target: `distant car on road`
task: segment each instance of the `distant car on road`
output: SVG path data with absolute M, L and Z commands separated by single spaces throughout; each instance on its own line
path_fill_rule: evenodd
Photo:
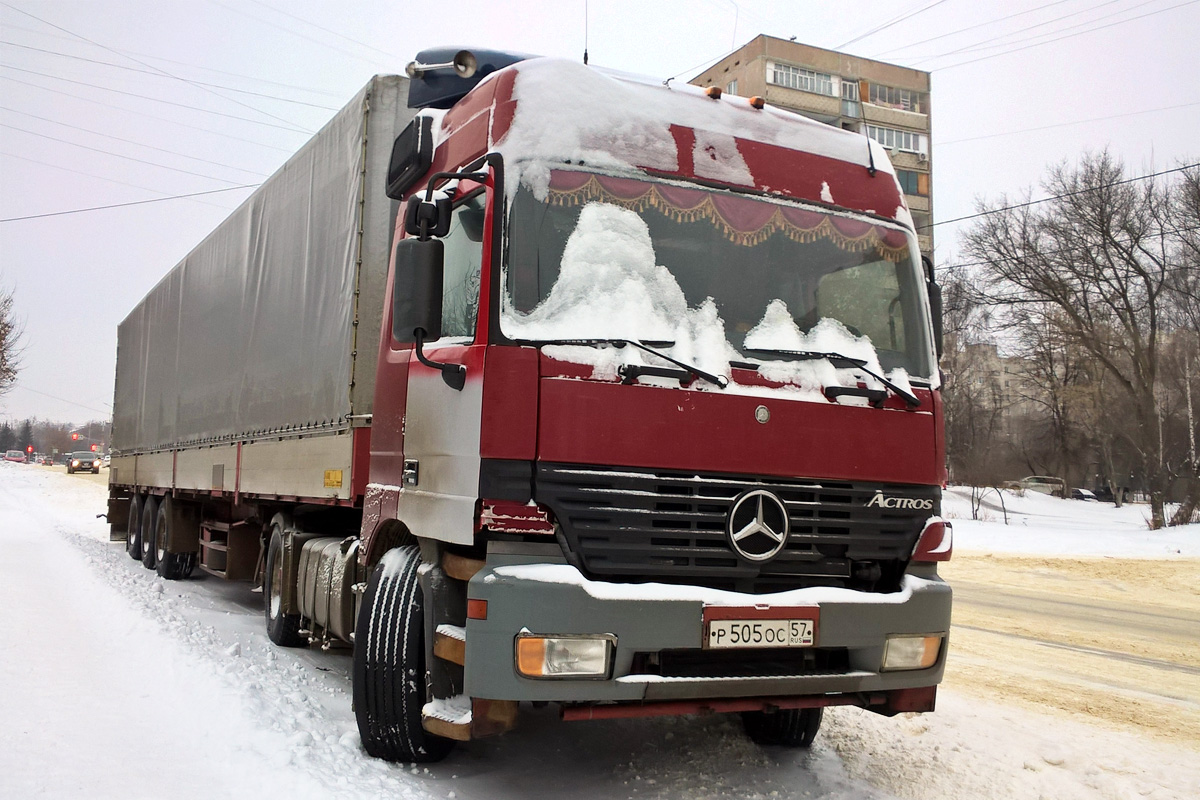
M 25 453 L 22 451 L 13 449 L 7 451 L 4 457 L 4 461 L 19 463 L 26 463 L 27 459 Z
M 1074 488 L 1072 491 L 1072 498 L 1078 500 L 1090 501 L 1094 502 L 1098 500 L 1097 495 L 1089 490 L 1081 488 Z
M 111 455 L 109 454 L 105 454 L 102 459 L 102 465 L 105 469 L 110 467 Z
M 101 464 L 101 459 L 99 455 L 93 452 L 85 451 L 71 453 L 68 457 L 66 464 L 68 475 L 78 471 L 89 471 L 98 475 Z

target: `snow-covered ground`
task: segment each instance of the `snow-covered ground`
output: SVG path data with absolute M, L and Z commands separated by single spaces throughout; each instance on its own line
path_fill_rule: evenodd
M 185 798 L 189 797 L 604 798 L 1048 798 L 1194 798 L 1200 795 L 1200 759 L 1195 751 L 1092 724 L 1087 719 L 1034 713 L 942 689 L 936 713 L 887 719 L 852 708 L 831 709 L 811 752 L 759 749 L 743 737 L 736 719 L 724 716 L 583 723 L 559 723 L 553 708 L 526 711 L 516 732 L 460 748 L 441 764 L 425 767 L 385 764 L 362 753 L 349 703 L 349 659 L 342 654 L 276 649 L 266 641 L 257 594 L 210 578 L 164 583 L 107 541 L 103 485 L 56 470 L 0 462 L 0 797 Z M 1139 516 L 1142 511 L 1034 497 L 1018 499 L 1014 525 L 969 522 L 969 508 L 952 494 L 946 509 L 956 518 L 956 549 L 1184 558 L 1196 558 L 1200 527 L 1150 535 Z
M 981 496 L 980 520 L 972 520 L 969 486 L 948 488 L 943 498 L 943 516 L 951 519 L 954 527 L 954 548 L 962 551 L 1055 555 L 1139 558 L 1200 558 L 1200 523 L 1152 531 L 1148 528 L 1149 508 L 1146 504 L 1127 504 L 1118 510 L 1110 503 L 1061 499 L 1032 491 L 988 490 Z

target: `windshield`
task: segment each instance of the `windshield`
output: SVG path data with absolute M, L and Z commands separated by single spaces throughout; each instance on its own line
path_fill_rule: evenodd
M 716 338 L 728 358 L 771 357 L 759 350 L 836 350 L 843 341 L 873 346 L 883 370 L 904 369 L 908 375 L 928 377 L 933 370 L 923 281 L 913 236 L 901 228 L 812 206 L 695 187 L 556 169 L 538 189 L 521 184 L 511 204 L 501 329 L 509 338 L 619 338 L 668 341 L 711 349 Z

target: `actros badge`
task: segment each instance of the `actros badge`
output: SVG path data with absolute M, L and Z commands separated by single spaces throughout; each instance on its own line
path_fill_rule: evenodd
M 786 546 L 789 530 L 789 522 L 785 504 L 774 494 L 765 490 L 751 490 L 736 499 L 729 513 L 726 532 L 731 547 L 745 559 L 755 562 L 765 562 L 775 557 Z

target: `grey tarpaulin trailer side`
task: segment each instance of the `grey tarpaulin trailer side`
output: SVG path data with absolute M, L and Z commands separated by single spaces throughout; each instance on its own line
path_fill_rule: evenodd
M 112 484 L 204 490 L 231 490 L 237 470 L 242 493 L 349 498 L 352 427 L 372 412 L 376 359 L 395 205 L 384 192 L 392 142 L 415 114 L 407 105 L 408 79 L 398 76 L 377 75 L 307 143 L 181 261 L 147 295 L 120 325 L 114 402 Z M 342 486 L 326 486 L 324 470 L 343 470 Z

